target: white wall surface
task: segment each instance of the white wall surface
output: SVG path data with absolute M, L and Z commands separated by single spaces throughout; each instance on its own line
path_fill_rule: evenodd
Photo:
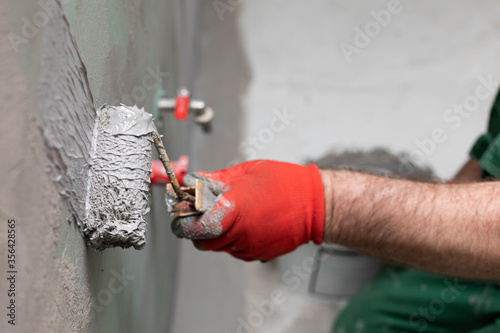
M 410 152 L 421 150 L 415 141 L 430 138 L 434 129 L 441 128 L 446 138 L 425 154 L 426 162 L 430 163 L 440 177 L 450 177 L 467 157 L 468 150 L 475 139 L 485 129 L 490 106 L 495 93 L 491 93 L 462 121 L 445 122 L 444 113 L 455 104 L 462 104 L 480 82 L 478 76 L 500 78 L 500 4 L 496 1 L 417 1 L 401 0 L 388 21 L 364 48 L 353 54 L 349 63 L 341 50 L 342 41 L 355 47 L 355 26 L 363 30 L 375 21 L 371 11 L 387 10 L 391 1 L 334 1 L 320 0 L 310 1 L 257 0 L 242 2 L 240 23 L 242 42 L 248 58 L 252 78 L 245 101 L 246 115 L 246 139 L 256 135 L 259 145 L 256 154 L 247 154 L 247 157 L 280 159 L 293 162 L 303 162 L 306 157 L 318 157 L 334 145 L 342 147 L 376 145 L 395 146 Z M 274 108 L 285 109 L 297 116 L 280 132 L 275 131 L 273 140 L 263 128 L 269 128 Z M 425 155 L 417 152 L 414 159 L 420 160 Z

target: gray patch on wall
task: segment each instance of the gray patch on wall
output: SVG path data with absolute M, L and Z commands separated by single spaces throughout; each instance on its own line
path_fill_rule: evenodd
M 38 97 L 38 104 L 42 114 L 41 129 L 49 157 L 48 171 L 61 194 L 68 204 L 72 219 L 78 226 L 88 246 L 98 249 L 115 246 L 143 248 L 145 244 L 145 227 L 144 216 L 149 209 L 147 205 L 149 176 L 151 157 L 151 144 L 149 128 L 142 122 L 136 122 L 136 126 L 111 129 L 108 125 L 116 125 L 119 119 L 116 107 L 111 113 L 103 110 L 100 118 L 96 120 L 96 110 L 88 81 L 86 68 L 82 61 L 59 0 L 56 0 L 48 12 L 49 18 L 44 34 Z M 96 146 L 108 155 L 91 154 L 94 130 L 103 129 L 99 138 L 94 138 Z M 151 116 L 147 117 L 144 112 L 135 108 L 124 108 L 133 113 L 142 112 L 138 119 L 148 119 L 151 123 Z M 119 145 L 128 143 L 132 144 L 130 149 Z M 133 158 L 138 158 L 137 163 L 133 163 Z M 108 177 L 104 176 L 104 172 L 109 172 Z M 139 154 L 136 149 L 144 149 Z M 131 208 L 127 215 L 127 208 Z
M 96 115 L 94 104 L 87 77 L 86 69 L 81 59 L 74 39 L 70 32 L 69 25 L 59 1 L 55 1 L 53 6 L 50 6 L 48 23 L 44 32 L 38 100 L 43 119 L 40 127 L 42 131 L 50 162 L 48 170 L 57 186 L 59 191 L 68 203 L 74 221 L 82 228 L 85 214 L 85 202 L 88 179 L 88 170 L 90 163 L 90 152 L 92 133 Z

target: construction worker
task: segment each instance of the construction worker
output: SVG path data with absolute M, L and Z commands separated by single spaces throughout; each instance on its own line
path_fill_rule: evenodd
M 450 184 L 433 184 L 386 178 L 343 170 L 320 170 L 314 165 L 304 166 L 268 160 L 251 161 L 215 172 L 199 172 L 184 177 L 186 185 L 193 185 L 195 179 L 202 179 L 217 196 L 218 200 L 212 210 L 199 217 L 176 218 L 171 228 L 177 236 L 191 239 L 199 250 L 225 251 L 242 260 L 271 260 L 311 241 L 317 244 L 324 242 L 339 244 L 402 266 L 387 266 L 351 300 L 336 321 L 334 332 L 472 332 L 479 333 L 500 332 L 500 285 L 494 281 L 500 278 L 500 205 L 496 201 L 500 196 L 500 185 L 495 181 L 484 181 L 500 177 L 500 94 L 494 103 L 487 133 L 481 136 L 471 150 L 469 160 Z

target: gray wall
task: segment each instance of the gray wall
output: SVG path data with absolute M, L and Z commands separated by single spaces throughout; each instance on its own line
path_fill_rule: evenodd
M 121 103 L 136 104 L 161 118 L 154 106 L 157 98 L 163 93 L 173 96 L 182 77 L 178 63 L 183 54 L 177 44 L 179 40 L 178 31 L 193 22 L 199 7 L 198 1 L 185 2 L 152 0 L 108 1 L 77 1 L 61 0 L 63 4 L 48 1 L 36 2 L 25 2 L 2 0 L 0 4 L 2 47 L 0 67 L 2 111 L 0 150 L 3 156 L 0 162 L 0 212 L 2 220 L 0 227 L 0 257 L 6 258 L 7 218 L 16 219 L 18 241 L 17 324 L 14 328 L 1 319 L 0 332 L 107 332 L 168 331 L 171 324 L 172 309 L 175 298 L 175 284 L 179 242 L 170 232 L 169 220 L 165 213 L 162 189 L 153 189 L 152 208 L 148 217 L 147 248 L 142 251 L 115 249 L 100 253 L 86 248 L 66 205 L 46 171 L 48 163 L 46 140 L 42 106 L 46 102 L 61 100 L 59 95 L 44 94 L 47 86 L 59 92 L 71 92 L 75 85 L 90 88 L 96 105 Z M 188 125 L 178 126 L 167 116 L 157 121 L 161 131 L 166 132 L 166 146 L 173 158 L 186 153 L 189 141 L 181 139 L 183 130 L 190 129 Z M 90 122 L 96 114 L 93 109 L 78 108 L 77 102 L 69 101 L 57 122 L 72 124 L 86 118 Z M 68 78 L 88 78 L 89 87 L 81 80 L 42 82 L 43 73 L 50 73 L 44 61 L 49 55 L 54 62 L 54 73 L 64 66 Z M 0 284 L 0 304 L 7 304 L 6 280 L 2 278 Z M 189 37 L 182 37 L 187 45 L 195 45 L 196 25 L 192 25 Z M 87 75 L 67 59 L 80 57 L 85 65 Z M 58 13 L 48 21 L 43 19 L 47 6 Z M 7 38 L 14 32 L 23 42 L 13 45 Z M 60 37 L 52 47 L 48 47 L 47 39 L 56 36 Z M 60 46 L 74 51 L 71 56 L 59 51 Z M 197 58 L 190 58 L 184 66 L 190 66 Z M 36 24 L 32 30 L 25 26 Z

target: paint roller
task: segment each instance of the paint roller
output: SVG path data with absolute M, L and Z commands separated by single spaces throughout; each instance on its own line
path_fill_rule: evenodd
M 194 187 L 182 187 L 173 171 L 172 166 L 160 136 L 156 128 L 151 114 L 135 106 L 131 107 L 122 104 L 118 106 L 104 105 L 98 110 L 93 132 L 88 186 L 85 207 L 85 218 L 82 232 L 88 245 L 97 250 L 103 250 L 112 247 L 143 249 L 146 244 L 146 224 L 145 217 L 149 210 L 148 206 L 152 153 L 151 145 L 154 144 L 170 181 L 167 185 L 166 199 L 171 205 L 170 215 L 181 216 L 198 215 L 209 209 L 213 204 L 215 197 L 201 181 L 197 181 Z

